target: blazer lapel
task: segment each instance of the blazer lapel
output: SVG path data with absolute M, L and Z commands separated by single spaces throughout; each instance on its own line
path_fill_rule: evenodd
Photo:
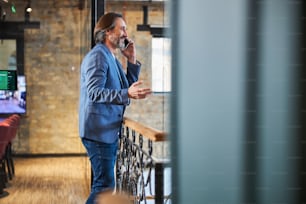
M 128 88 L 129 86 L 129 84 L 125 74 L 121 65 L 117 59 L 115 58 L 116 65 L 119 77 L 121 82 L 122 88 Z
M 119 81 L 120 79 L 121 87 L 124 88 L 129 88 L 129 84 L 125 74 L 122 67 L 120 63 L 116 58 L 116 57 L 112 55 L 112 54 L 107 47 L 103 44 L 101 44 L 103 49 L 107 52 L 109 57 L 111 58 L 115 68 L 116 68 L 116 71 L 118 75 Z

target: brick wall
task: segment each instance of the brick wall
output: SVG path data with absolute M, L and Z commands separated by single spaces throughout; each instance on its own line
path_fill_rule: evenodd
M 27 83 L 27 114 L 22 118 L 21 125 L 18 135 L 14 142 L 13 147 L 16 153 L 38 154 L 53 153 L 83 153 L 84 149 L 80 141 L 78 133 L 78 110 L 79 88 L 79 71 L 81 60 L 90 47 L 90 6 L 86 0 L 84 10 L 79 10 L 78 5 L 79 1 L 57 0 L 32 1 L 31 21 L 40 21 L 40 29 L 26 30 L 25 35 L 24 66 Z M 140 78 L 145 81 L 145 86 L 151 86 L 151 35 L 147 32 L 136 31 L 136 24 L 142 24 L 142 3 L 114 3 L 110 1 L 106 6 L 106 11 L 114 11 L 122 13 L 125 17 L 127 22 L 129 36 L 137 43 L 137 57 L 142 63 L 142 70 Z M 126 116 L 163 131 L 167 129 L 169 107 L 167 96 L 159 95 L 153 95 L 142 101 L 134 101 L 127 109 Z M 161 3 L 149 4 L 149 24 L 163 24 L 166 16 Z M 23 21 L 24 11 L 26 2 L 22 0 L 14 0 L 17 11 L 16 15 L 7 11 L 7 21 Z M 118 57 L 125 63 L 118 52 Z

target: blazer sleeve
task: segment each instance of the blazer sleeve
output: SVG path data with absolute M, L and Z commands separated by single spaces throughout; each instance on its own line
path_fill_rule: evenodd
M 140 71 L 141 67 L 141 63 L 138 61 L 137 60 L 136 64 L 133 64 L 129 62 L 127 64 L 127 79 L 129 83 L 129 87 L 130 86 L 135 82 L 138 81 Z
M 98 51 L 93 53 L 89 57 L 86 72 L 85 74 L 87 91 L 89 98 L 92 102 L 99 103 L 105 103 L 123 105 L 128 105 L 129 103 L 128 93 L 128 89 L 122 89 L 113 87 L 108 83 L 116 80 L 114 79 L 108 79 L 109 75 L 108 73 L 110 66 L 109 60 L 107 56 L 101 52 Z

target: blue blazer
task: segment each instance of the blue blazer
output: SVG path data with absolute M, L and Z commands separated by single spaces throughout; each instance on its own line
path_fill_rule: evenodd
M 123 70 L 122 66 L 109 50 L 104 44 L 99 43 L 85 56 L 81 64 L 80 83 L 79 115 L 79 133 L 81 138 L 85 138 L 106 143 L 112 143 L 117 141 L 123 119 L 123 115 L 125 110 L 125 106 L 129 104 L 128 91 L 129 86 L 138 80 L 140 69 L 140 63 L 134 64 L 128 62 L 126 74 Z

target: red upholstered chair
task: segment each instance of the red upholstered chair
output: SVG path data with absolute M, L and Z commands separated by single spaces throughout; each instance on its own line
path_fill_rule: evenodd
M 12 179 L 13 175 L 15 174 L 13 158 L 12 157 L 12 142 L 15 138 L 17 134 L 17 131 L 19 126 L 20 120 L 20 116 L 16 114 L 14 114 L 10 116 L 3 121 L 2 122 L 3 125 L 5 125 L 9 126 L 9 133 L 6 142 L 5 156 L 5 160 L 7 164 L 8 175 L 9 179 Z
M 6 150 L 9 140 L 9 135 L 10 129 L 9 125 L 0 123 L 0 198 L 4 193 L 3 189 L 4 189 L 7 182 L 8 181 L 6 169 L 6 162 L 5 164 L 6 159 L 5 158 Z
M 8 195 L 8 192 L 4 191 L 4 187 L 5 188 L 8 181 L 8 177 L 11 180 L 14 173 L 14 165 L 13 163 L 11 145 L 13 140 L 16 136 L 20 120 L 20 116 L 16 114 L 15 114 L 13 115 L 12 115 L 0 122 L 0 198 L 5 196 Z
M 12 127 L 12 131 L 7 149 L 8 153 L 7 151 L 8 160 L 9 164 L 8 165 L 10 166 L 12 173 L 13 176 L 15 174 L 14 165 L 12 154 L 12 143 L 13 141 L 16 137 L 17 133 L 20 123 L 20 119 L 21 117 L 19 115 L 15 114 L 11 116 L 14 121 Z

